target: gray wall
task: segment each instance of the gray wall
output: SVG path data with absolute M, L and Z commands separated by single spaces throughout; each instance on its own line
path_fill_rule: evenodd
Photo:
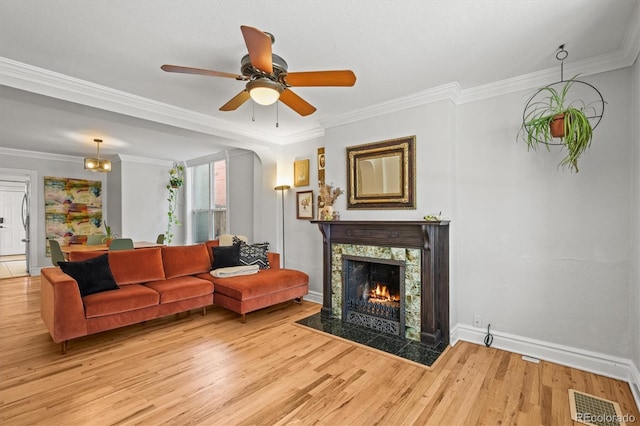
M 492 330 L 625 358 L 638 357 L 638 276 L 637 255 L 631 260 L 632 243 L 637 253 L 638 232 L 632 240 L 629 232 L 638 214 L 637 204 L 632 208 L 630 201 L 637 192 L 637 183 L 632 185 L 633 171 L 638 168 L 638 158 L 633 156 L 631 101 L 632 70 L 628 68 L 584 78 L 600 90 L 608 103 L 605 118 L 597 129 L 591 149 L 580 161 L 581 170 L 577 175 L 556 168 L 563 155 L 557 151 L 528 152 L 525 143 L 515 141 L 528 91 L 456 105 L 446 100 L 328 129 L 324 140 L 287 147 L 287 159 L 311 157 L 314 170 L 316 146 L 325 146 L 327 160 L 326 180 L 346 189 L 345 147 L 410 135 L 417 136 L 417 209 L 406 211 L 346 211 L 345 196 L 339 198 L 335 206 L 343 219 L 410 220 L 441 211 L 451 221 L 451 323 L 472 326 L 474 314 L 482 315 L 484 324 L 491 322 Z M 312 291 L 321 291 L 321 236 L 316 226 L 291 219 L 287 223 L 287 264 L 310 273 Z M 287 217 L 295 217 L 294 196 L 288 198 Z M 630 287 L 629 277 L 632 267 L 635 271 Z

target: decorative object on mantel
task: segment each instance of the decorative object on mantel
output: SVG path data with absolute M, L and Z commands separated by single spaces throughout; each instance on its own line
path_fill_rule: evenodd
M 347 187 L 347 209 L 416 209 L 416 202 L 415 177 L 416 173 L 415 136 L 411 136 L 362 145 L 347 147 L 348 176 Z
M 442 213 L 441 211 L 438 215 L 426 215 L 424 216 L 424 220 L 428 222 L 439 222 L 441 221 Z
M 593 131 L 601 121 L 603 115 L 605 102 L 600 92 L 590 84 L 576 79 L 577 75 L 565 82 L 563 74 L 564 60 L 569 56 L 564 44 L 559 46 L 556 57 L 561 63 L 560 81 L 553 83 L 538 90 L 529 99 L 524 109 L 522 126 L 518 135 L 526 142 L 529 149 L 536 150 L 541 143 L 549 150 L 549 146 L 557 145 L 567 149 L 567 156 L 560 162 L 559 166 L 568 167 L 570 171 L 578 172 L 578 159 L 590 146 L 593 135 Z M 591 96 L 589 102 L 577 97 Z
M 166 187 L 169 192 L 169 195 L 167 199 L 168 203 L 168 221 L 167 230 L 165 234 L 167 244 L 171 244 L 173 237 L 173 225 L 177 226 L 181 225 L 176 214 L 177 200 L 177 193 L 184 183 L 184 166 L 174 161 L 172 168 L 168 171 L 170 175 L 169 182 Z
M 95 158 L 89 157 L 84 158 L 84 169 L 96 172 L 110 172 L 112 168 L 112 165 L 110 160 L 100 158 L 100 144 L 103 142 L 102 139 L 94 139 L 94 141 L 97 145 L 97 155 Z
M 339 220 L 339 213 L 334 211 L 333 206 L 336 200 L 340 195 L 344 194 L 344 190 L 343 190 L 338 187 L 333 188 L 333 185 L 319 184 L 319 196 L 322 206 L 319 211 L 319 220 Z

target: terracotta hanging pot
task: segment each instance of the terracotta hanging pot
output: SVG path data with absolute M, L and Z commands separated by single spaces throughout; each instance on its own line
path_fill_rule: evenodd
M 565 136 L 565 114 L 561 113 L 554 116 L 549 125 L 552 137 L 557 138 L 561 138 Z

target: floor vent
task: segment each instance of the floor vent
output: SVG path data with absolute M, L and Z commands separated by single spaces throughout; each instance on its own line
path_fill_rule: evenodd
M 569 389 L 569 398 L 572 420 L 584 424 L 598 426 L 627 426 L 618 403 L 597 397 L 571 389 Z

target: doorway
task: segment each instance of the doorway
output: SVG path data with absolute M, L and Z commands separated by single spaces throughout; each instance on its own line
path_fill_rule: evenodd
M 30 275 L 30 259 L 32 255 L 30 218 L 31 214 L 31 185 L 33 172 L 29 171 L 9 169 L 0 169 L 0 279 Z

